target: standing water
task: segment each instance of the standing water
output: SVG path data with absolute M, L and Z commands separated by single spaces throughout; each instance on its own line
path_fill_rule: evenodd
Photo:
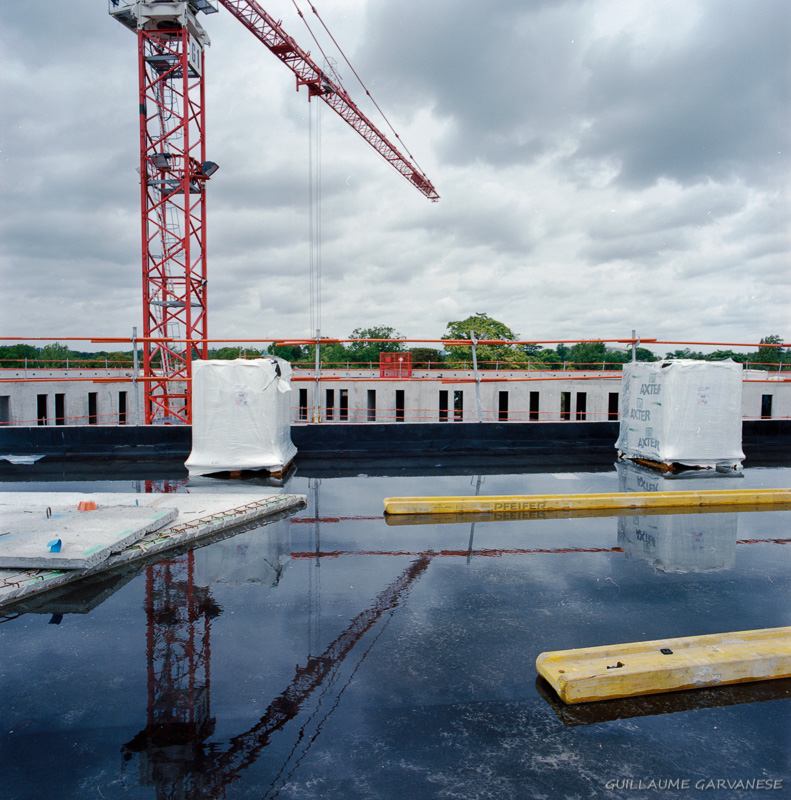
M 306 494 L 309 506 L 296 514 L 147 567 L 43 602 L 26 613 L 0 616 L 1 798 L 466 798 L 791 797 L 791 679 L 565 707 L 535 673 L 535 659 L 542 651 L 791 625 L 791 511 L 709 513 L 407 523 L 383 518 L 382 497 L 415 495 L 579 493 L 619 491 L 655 477 L 612 470 L 596 472 L 309 477 L 299 472 L 280 490 L 248 482 L 181 479 L 0 483 L 5 491 L 146 491 L 231 492 L 241 497 L 276 491 Z M 787 488 L 790 468 L 753 469 L 710 488 Z M 679 480 L 679 490 L 698 487 Z

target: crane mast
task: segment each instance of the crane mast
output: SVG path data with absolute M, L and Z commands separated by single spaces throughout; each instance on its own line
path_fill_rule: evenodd
M 205 159 L 204 50 L 210 39 L 196 17 L 199 10 L 209 14 L 218 10 L 206 0 L 185 0 L 178 2 L 147 0 L 110 0 L 109 12 L 138 36 L 140 169 L 142 242 L 145 423 L 190 423 L 192 358 L 207 358 L 206 183 L 217 166 Z
M 143 298 L 143 380 L 145 384 L 145 423 L 188 424 L 192 422 L 192 360 L 208 358 L 208 327 L 206 225 L 206 186 L 218 165 L 206 159 L 205 134 L 205 49 L 211 42 L 200 22 L 197 15 L 216 13 L 218 1 L 295 73 L 298 87 L 307 86 L 309 99 L 316 96 L 326 103 L 422 194 L 434 201 L 439 198 L 432 184 L 413 161 L 402 154 L 358 108 L 338 81 L 331 78 L 254 0 L 109 0 L 109 13 L 137 35 L 138 46 Z

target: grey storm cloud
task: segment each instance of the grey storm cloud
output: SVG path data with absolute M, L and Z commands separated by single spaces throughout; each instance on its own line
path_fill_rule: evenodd
M 363 52 L 364 64 L 388 90 L 399 89 L 407 113 L 414 98 L 431 105 L 438 117 L 449 120 L 449 130 L 443 143 L 442 159 L 460 163 L 479 158 L 499 165 L 539 157 L 556 144 L 557 138 L 565 136 L 582 93 L 577 78 L 580 68 L 580 48 L 574 42 L 585 26 L 585 4 L 576 0 L 556 3 L 499 2 L 494 6 L 481 3 L 460 3 L 444 0 L 426 5 L 414 0 L 409 0 L 398 8 L 388 3 L 371 13 L 375 24 Z M 396 23 L 395 17 L 410 21 L 408 29 Z
M 443 199 L 430 205 L 328 109 L 321 116 L 323 331 L 340 338 L 359 326 L 390 325 L 409 336 L 439 337 L 449 321 L 483 310 L 528 338 L 622 336 L 637 327 L 645 337 L 745 341 L 788 330 L 791 195 L 791 8 L 785 0 L 661 0 L 647 5 L 610 0 L 432 0 L 339 0 L 319 10 Z M 0 7 L 0 245 L 2 335 L 118 335 L 141 323 L 141 295 L 136 52 L 134 36 L 107 15 L 105 3 L 6 0 Z M 308 332 L 308 116 L 306 92 L 295 92 L 294 77 L 223 9 L 202 19 L 213 41 L 207 55 L 207 153 L 221 168 L 209 184 L 209 335 L 217 337 L 302 336 Z M 318 52 L 289 1 L 261 0 L 305 48 Z M 351 94 L 373 118 L 376 112 L 340 57 L 338 67 Z
M 684 43 L 648 53 L 625 32 L 607 46 L 593 47 L 585 65 L 592 75 L 583 113 L 596 120 L 583 138 L 577 156 L 616 156 L 623 163 L 619 179 L 630 185 L 647 185 L 664 176 L 689 185 L 703 180 L 737 178 L 750 183 L 775 183 L 775 172 L 788 157 L 789 87 L 788 51 L 791 8 L 787 3 L 770 2 L 755 4 L 729 0 L 708 5 Z
M 363 52 L 366 64 L 386 87 L 400 87 L 406 109 L 414 96 L 431 104 L 438 116 L 451 120 L 444 157 L 460 163 L 479 158 L 498 165 L 538 159 L 569 137 L 579 142 L 570 160 L 589 157 L 617 159 L 622 164 L 619 178 L 631 186 L 647 185 L 664 176 L 690 184 L 709 177 L 767 177 L 788 158 L 789 79 L 788 55 L 791 6 L 779 0 L 756 4 L 737 0 L 690 4 L 701 12 L 693 28 L 680 35 L 678 41 L 655 47 L 624 29 L 609 35 L 592 35 L 591 26 L 598 2 L 502 2 L 492 5 L 444 0 L 427 5 L 413 0 L 398 5 L 386 4 L 372 14 L 377 24 Z M 664 22 L 670 29 L 674 24 L 672 3 L 667 5 Z M 412 21 L 408 29 L 395 23 L 396 16 Z

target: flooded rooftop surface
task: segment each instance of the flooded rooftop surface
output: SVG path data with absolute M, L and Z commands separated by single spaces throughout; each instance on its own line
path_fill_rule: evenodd
M 272 490 L 308 495 L 308 509 L 131 574 L 120 574 L 0 621 L 0 691 L 4 712 L 0 733 L 0 796 L 5 800 L 46 797 L 323 798 L 787 797 L 791 792 L 791 683 L 789 679 L 565 707 L 537 676 L 534 660 L 542 651 L 790 625 L 791 619 L 791 511 L 666 514 L 391 524 L 382 517 L 382 497 L 404 495 L 577 493 L 661 489 L 789 487 L 791 467 L 746 469 L 742 477 L 670 480 L 637 470 L 476 475 L 470 474 L 309 476 L 299 472 L 280 490 L 252 482 L 172 479 L 0 483 L 0 491 L 176 491 L 254 494 Z

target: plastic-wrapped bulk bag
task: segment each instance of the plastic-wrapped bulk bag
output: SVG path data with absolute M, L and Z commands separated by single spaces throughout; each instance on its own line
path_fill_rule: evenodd
M 190 475 L 205 475 L 219 472 L 245 470 L 265 470 L 279 472 L 292 461 L 297 451 L 291 440 L 290 379 L 292 372 L 289 362 L 273 357 L 253 360 L 205 360 L 193 362 L 192 396 L 193 400 L 192 451 L 186 462 Z
M 616 447 L 621 457 L 651 462 L 673 468 L 683 467 L 738 470 L 744 457 L 741 445 L 742 411 L 742 366 L 730 360 L 715 362 L 687 360 L 672 360 L 649 363 L 631 363 L 624 366 L 620 402 L 621 415 L 619 436 Z

